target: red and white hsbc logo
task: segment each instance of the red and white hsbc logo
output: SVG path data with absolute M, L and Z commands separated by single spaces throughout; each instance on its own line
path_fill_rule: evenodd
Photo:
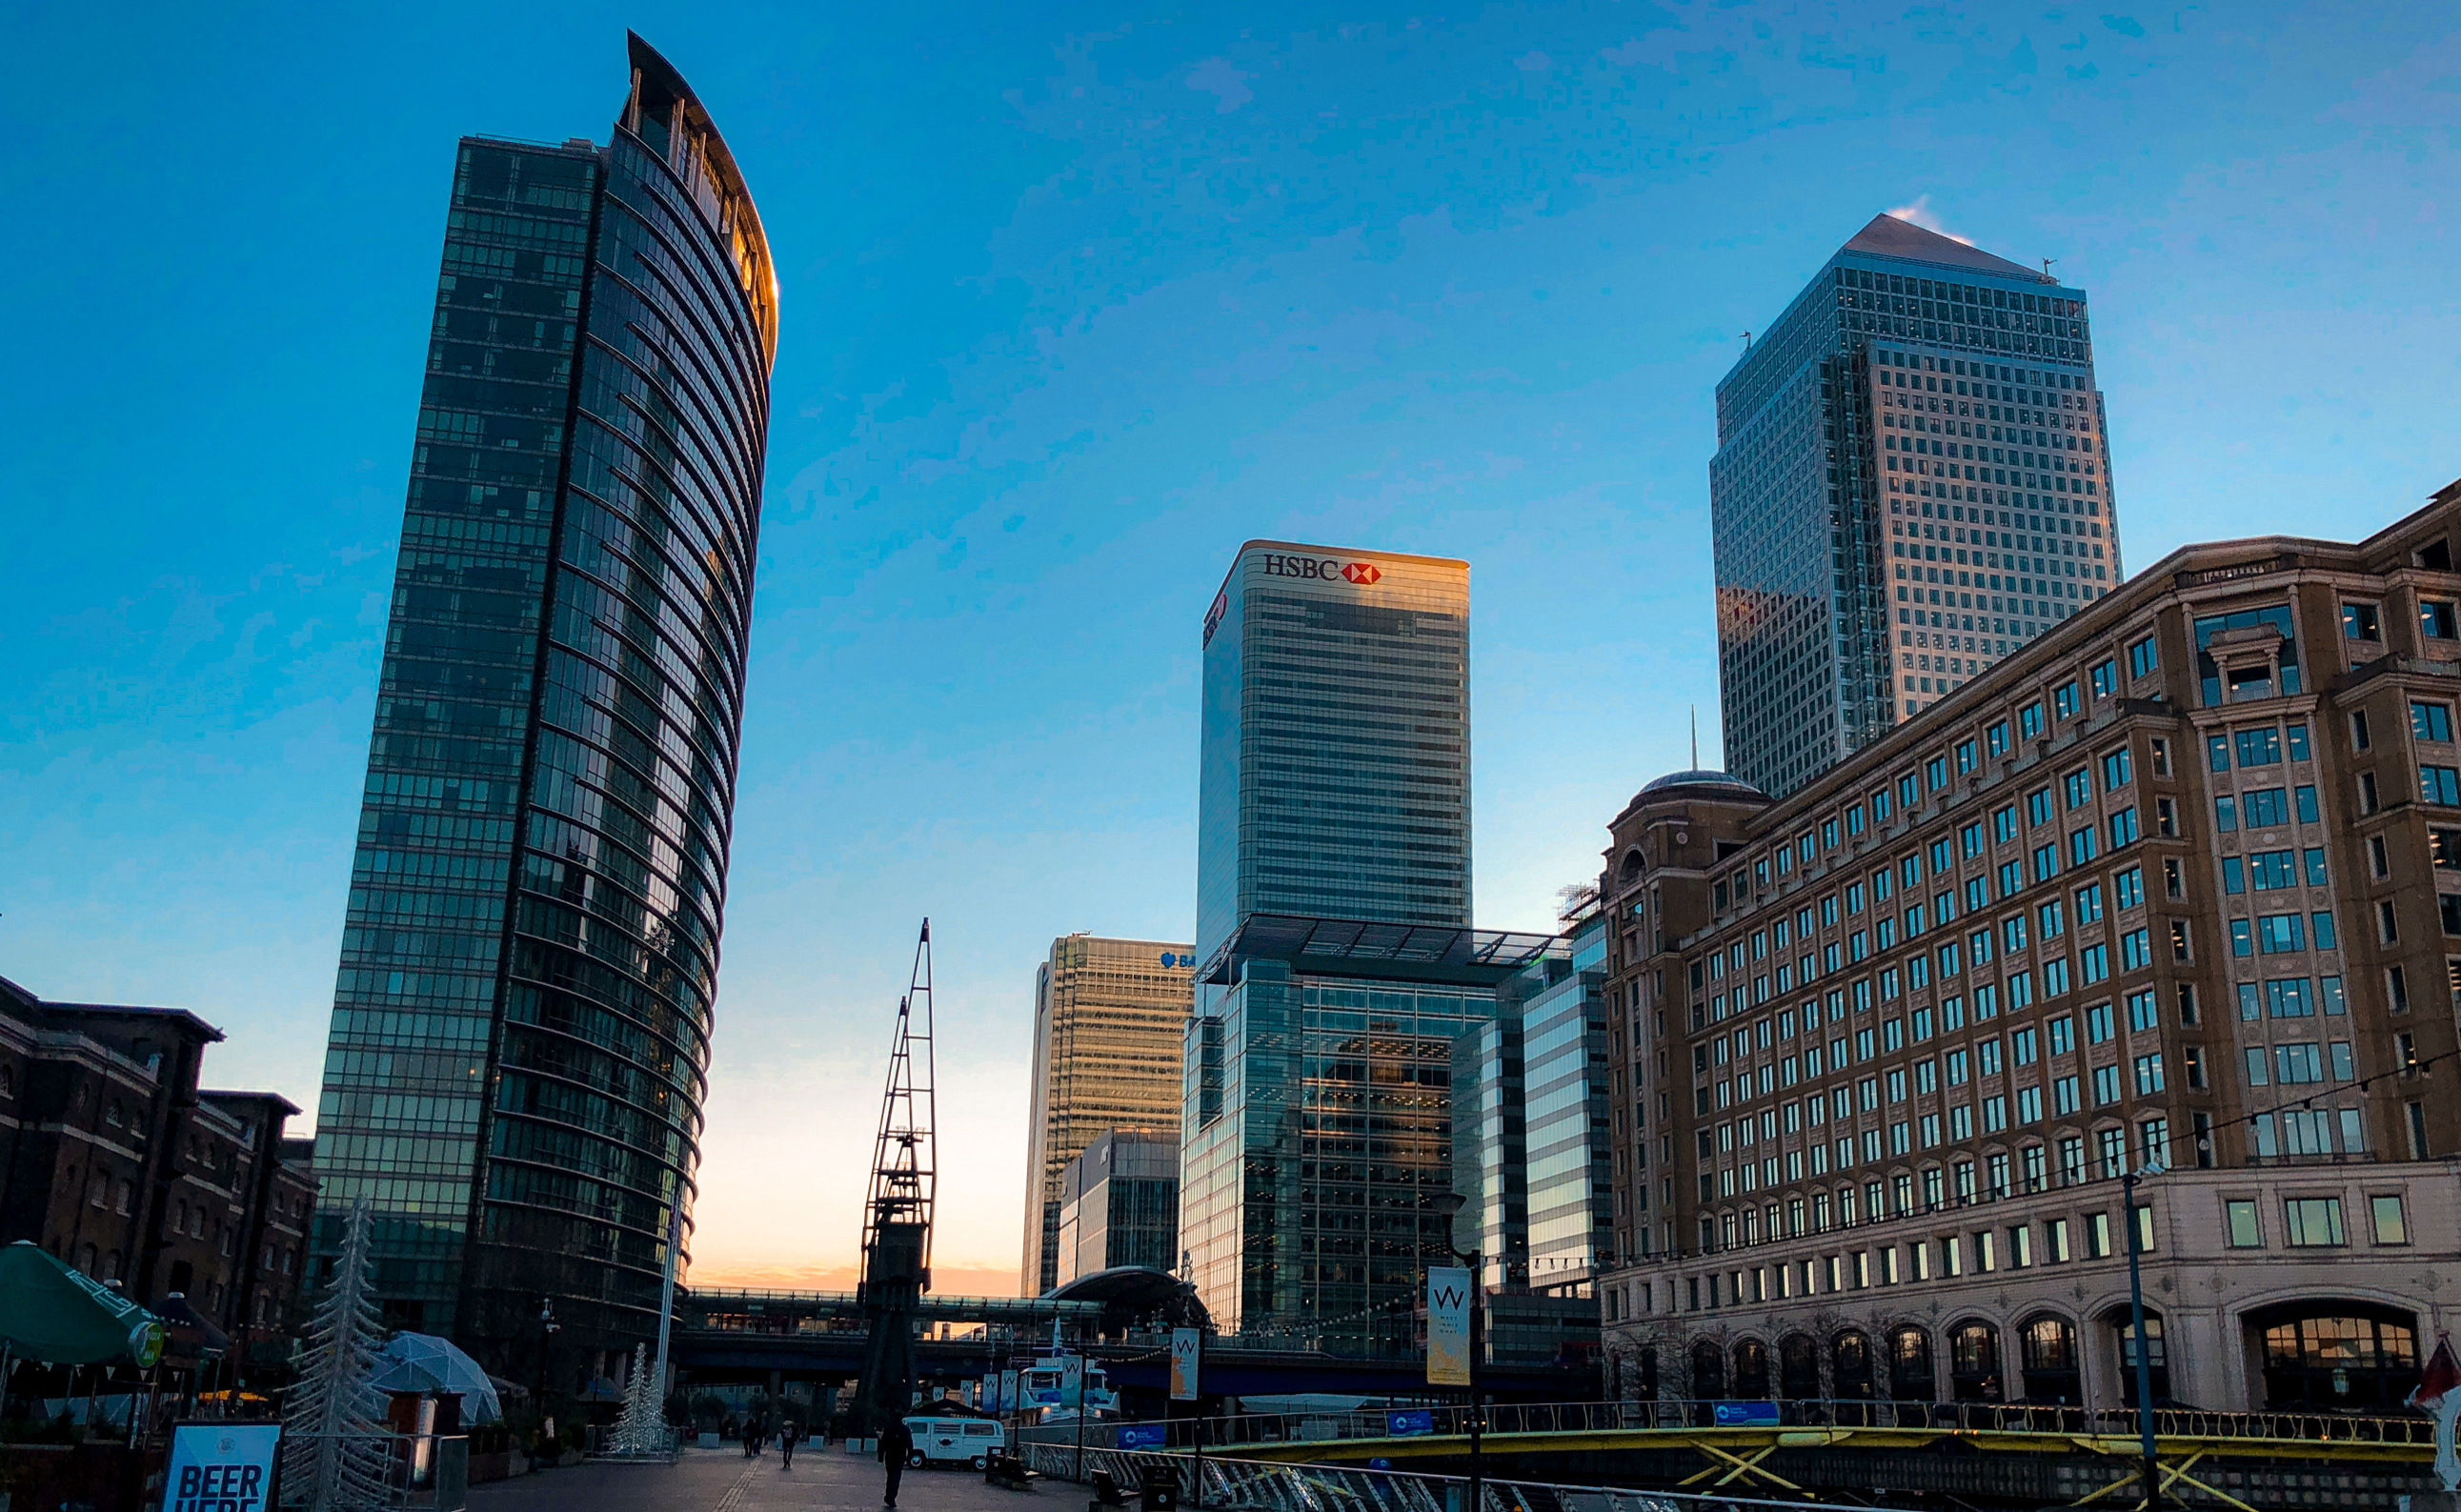
M 1265 575 L 1321 580 L 1339 579 L 1359 586 L 1370 586 L 1380 581 L 1381 573 L 1372 563 L 1359 562 L 1343 563 L 1334 559 L 1273 554 L 1263 557 Z

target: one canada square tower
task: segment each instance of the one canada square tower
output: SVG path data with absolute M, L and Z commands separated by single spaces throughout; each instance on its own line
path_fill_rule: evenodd
M 451 1336 L 491 1369 L 567 1394 L 653 1332 L 671 1236 L 688 1236 L 714 1009 L 776 322 L 772 260 L 744 181 L 702 105 L 668 62 L 635 36 L 620 113 L 605 144 L 463 138 L 456 160 L 318 1114 L 319 1257 L 333 1257 L 353 1206 L 369 1203 L 375 1289 L 389 1325 Z M 544 1304 L 559 1329 L 543 1362 Z
M 1719 449 L 1710 473 L 1725 765 L 1734 776 L 1780 797 L 1932 705 L 2116 586 L 2123 578 L 2106 425 L 2083 289 L 1885 213 L 1845 244 L 1722 380 L 1717 391 Z

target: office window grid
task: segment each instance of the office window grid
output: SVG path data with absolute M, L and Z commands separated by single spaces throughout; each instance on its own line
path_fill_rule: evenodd
M 1955 266 L 1871 250 L 1876 221 L 1810 283 L 1719 386 L 1719 452 L 1711 466 L 1724 739 L 1735 775 L 1782 797 L 2112 586 L 2121 577 L 2101 397 L 2094 388 L 2083 297 L 1995 258 L 1942 250 Z M 1898 225 L 1883 241 L 1929 235 Z

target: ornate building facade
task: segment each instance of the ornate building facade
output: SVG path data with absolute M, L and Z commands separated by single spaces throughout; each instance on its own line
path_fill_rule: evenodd
M 2434 1092 L 2456 1079 L 2455 987 L 2461 980 L 2461 486 L 2359 543 L 2272 538 L 2184 547 L 1779 800 L 1716 772 L 1653 781 L 1614 820 L 1606 870 L 1619 1268 L 1601 1282 L 1611 1372 L 1624 1393 L 1700 1397 L 1879 1397 L 2127 1404 L 2133 1365 L 2126 1246 L 2140 1244 L 2156 1395 L 2211 1408 L 2382 1408 L 2400 1401 L 2456 1305 L 2434 1283 L 2461 1267 L 2461 1103 Z

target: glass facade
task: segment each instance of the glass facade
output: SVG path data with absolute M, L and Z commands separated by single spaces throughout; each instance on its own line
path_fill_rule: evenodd
M 1957 688 L 2122 580 L 2102 396 L 2095 387 L 2084 293 L 1965 245 L 1882 215 L 1839 251 L 1719 385 L 1719 451 L 1710 467 L 1724 741 L 1729 771 L 1780 797 Z
M 1066 1278 L 1059 1241 L 1065 1170 L 1109 1131 L 1143 1131 L 1175 1139 L 1181 1121 L 1181 1040 L 1191 1007 L 1191 956 L 1186 945 L 1076 935 L 1059 938 L 1037 971 L 1020 1295 L 1039 1296 Z
M 1176 1270 L 1180 1258 L 1177 1241 L 1179 1149 L 1176 1138 L 1120 1131 L 1100 1136 L 1065 1168 L 1062 1177 L 1057 1272 L 1059 1284 L 1113 1267 L 1141 1266 L 1160 1270 Z
M 1575 925 L 1567 938 L 1570 952 L 1545 955 L 1501 985 L 1495 1021 L 1475 1027 L 1453 1046 L 1454 1161 L 1467 1203 L 1461 1232 L 1477 1236 L 1488 1286 L 1574 1290 L 1586 1288 L 1610 1245 L 1614 1197 L 1608 1074 L 1607 1016 L 1603 990 L 1606 935 L 1602 916 L 1594 913 Z
M 679 76 L 634 37 L 631 91 L 607 148 L 464 139 L 457 161 L 319 1110 L 316 1164 L 323 1190 L 313 1252 L 330 1261 L 341 1217 L 364 1194 L 375 1210 L 378 1291 L 389 1325 L 448 1334 L 500 1374 L 538 1369 L 543 1297 L 562 1324 L 551 1384 L 577 1383 L 651 1332 L 675 1205 L 690 1206 L 713 1013 L 775 323 L 774 286 L 760 225 L 725 149 Z
M 1210 1119 L 1192 1110 L 1183 1146 L 1180 1243 L 1198 1288 L 1221 1330 L 1259 1338 L 1304 1339 L 1345 1352 L 1408 1352 L 1410 1303 L 1428 1255 L 1446 1234 L 1434 1199 L 1453 1189 L 1450 1049 L 1456 1038 L 1495 1014 L 1493 987 L 1363 979 L 1298 972 L 1284 961 L 1251 958 L 1239 962 L 1242 979 L 1220 996 L 1216 1016 L 1191 1024 L 1188 1066 L 1191 1105 L 1205 1090 L 1207 1027 L 1220 1039 L 1218 1103 Z
M 1265 542 L 1245 543 L 1205 622 L 1197 956 L 1208 961 L 1249 915 L 1262 913 L 1464 926 L 1469 922 L 1470 853 L 1466 562 Z
M 1455 1234 L 1471 1240 L 1482 1256 L 1483 1282 L 1491 1288 L 1527 1277 L 1529 1247 L 1529 1208 L 1526 1123 L 1522 1116 L 1526 1088 L 1521 1018 L 1508 1008 L 1490 1021 L 1475 1025 L 1453 1044 L 1451 1069 L 1454 1188 L 1466 1198 L 1463 1214 L 1454 1226 Z
M 1614 1193 L 1609 1120 L 1607 1013 L 1603 990 L 1605 942 L 1604 918 L 1594 914 L 1570 934 L 1571 958 L 1539 962 L 1515 981 L 1530 992 L 1520 1009 L 1522 1026 L 1530 1283 L 1534 1289 L 1583 1285 L 1591 1279 L 1611 1238 Z
M 1244 543 L 1205 620 L 1197 954 L 1204 967 L 1185 1046 L 1180 1241 L 1202 1296 L 1222 1329 L 1353 1350 L 1408 1349 L 1407 1307 L 1428 1246 L 1444 1236 L 1433 1200 L 1453 1187 L 1450 1043 L 1494 1014 L 1494 985 L 1509 967 L 1411 976 L 1414 949 L 1468 940 L 1470 860 L 1466 563 L 1270 541 Z M 1311 933 L 1321 921 L 1374 921 L 1330 926 L 1351 943 L 1323 955 Z M 1356 970 L 1340 962 L 1343 950 L 1397 957 Z

